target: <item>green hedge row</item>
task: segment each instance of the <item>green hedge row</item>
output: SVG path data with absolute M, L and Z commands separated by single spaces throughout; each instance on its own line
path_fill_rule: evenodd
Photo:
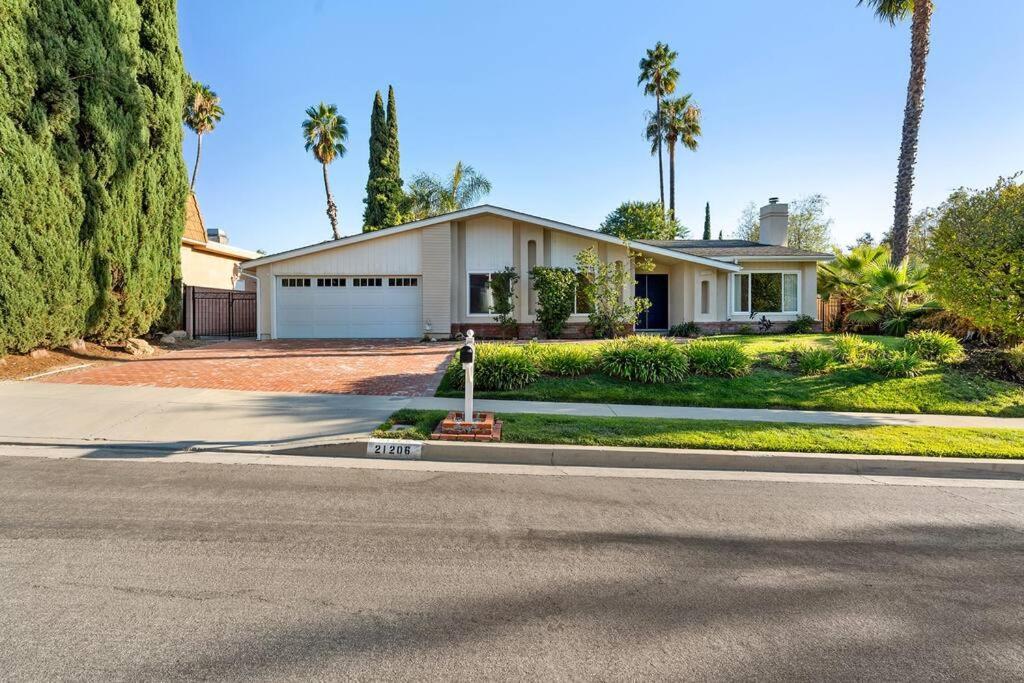
M 180 247 L 187 183 L 181 148 L 181 115 L 185 74 L 178 42 L 175 3 L 164 0 L 5 0 L 0 15 L 0 353 L 62 343 L 84 335 L 104 341 L 121 339 L 147 331 L 163 312 L 180 281 Z

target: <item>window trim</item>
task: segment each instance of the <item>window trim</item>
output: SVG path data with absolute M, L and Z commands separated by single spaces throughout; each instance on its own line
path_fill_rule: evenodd
M 775 316 L 790 316 L 799 315 L 802 310 L 802 271 L 798 270 L 747 270 L 737 273 L 731 273 L 729 281 L 729 309 L 731 317 L 744 316 L 749 316 L 753 313 L 758 315 Z M 795 275 L 797 284 L 796 299 L 796 310 L 784 311 L 768 311 L 736 310 L 736 293 L 739 287 L 737 278 L 744 277 L 749 277 L 755 274 L 777 274 L 781 276 L 790 275 Z M 748 288 L 749 293 L 748 308 L 752 308 L 753 293 L 752 288 L 752 280 L 748 280 L 751 284 Z M 782 297 L 780 288 L 780 306 L 785 297 Z

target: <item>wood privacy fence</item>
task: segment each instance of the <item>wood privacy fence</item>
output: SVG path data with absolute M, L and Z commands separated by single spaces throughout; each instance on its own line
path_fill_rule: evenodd
M 191 337 L 225 337 L 229 339 L 251 337 L 256 337 L 256 292 L 186 286 L 184 294 L 184 307 L 185 329 Z
M 824 299 L 819 296 L 817 299 L 817 318 L 822 321 L 824 331 L 835 331 L 839 322 L 840 308 L 840 301 L 838 297 L 832 297 L 828 299 Z

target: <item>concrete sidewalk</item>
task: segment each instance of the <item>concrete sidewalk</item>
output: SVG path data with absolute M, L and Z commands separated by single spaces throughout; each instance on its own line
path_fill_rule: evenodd
M 33 382 L 0 382 L 0 439 L 97 440 L 146 443 L 171 447 L 272 445 L 314 440 L 345 440 L 366 436 L 393 412 L 402 408 L 453 410 L 463 407 L 459 399 L 237 391 L 225 390 L 59 384 Z M 819 424 L 934 426 L 1024 429 L 1024 418 L 1007 418 L 770 410 L 758 410 L 477 400 L 477 409 L 501 413 L 524 412 L 569 415 L 741 420 Z

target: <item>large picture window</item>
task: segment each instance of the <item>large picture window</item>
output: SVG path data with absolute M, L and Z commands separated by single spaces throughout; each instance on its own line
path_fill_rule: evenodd
M 757 272 L 733 274 L 733 313 L 799 313 L 799 274 L 786 272 Z

